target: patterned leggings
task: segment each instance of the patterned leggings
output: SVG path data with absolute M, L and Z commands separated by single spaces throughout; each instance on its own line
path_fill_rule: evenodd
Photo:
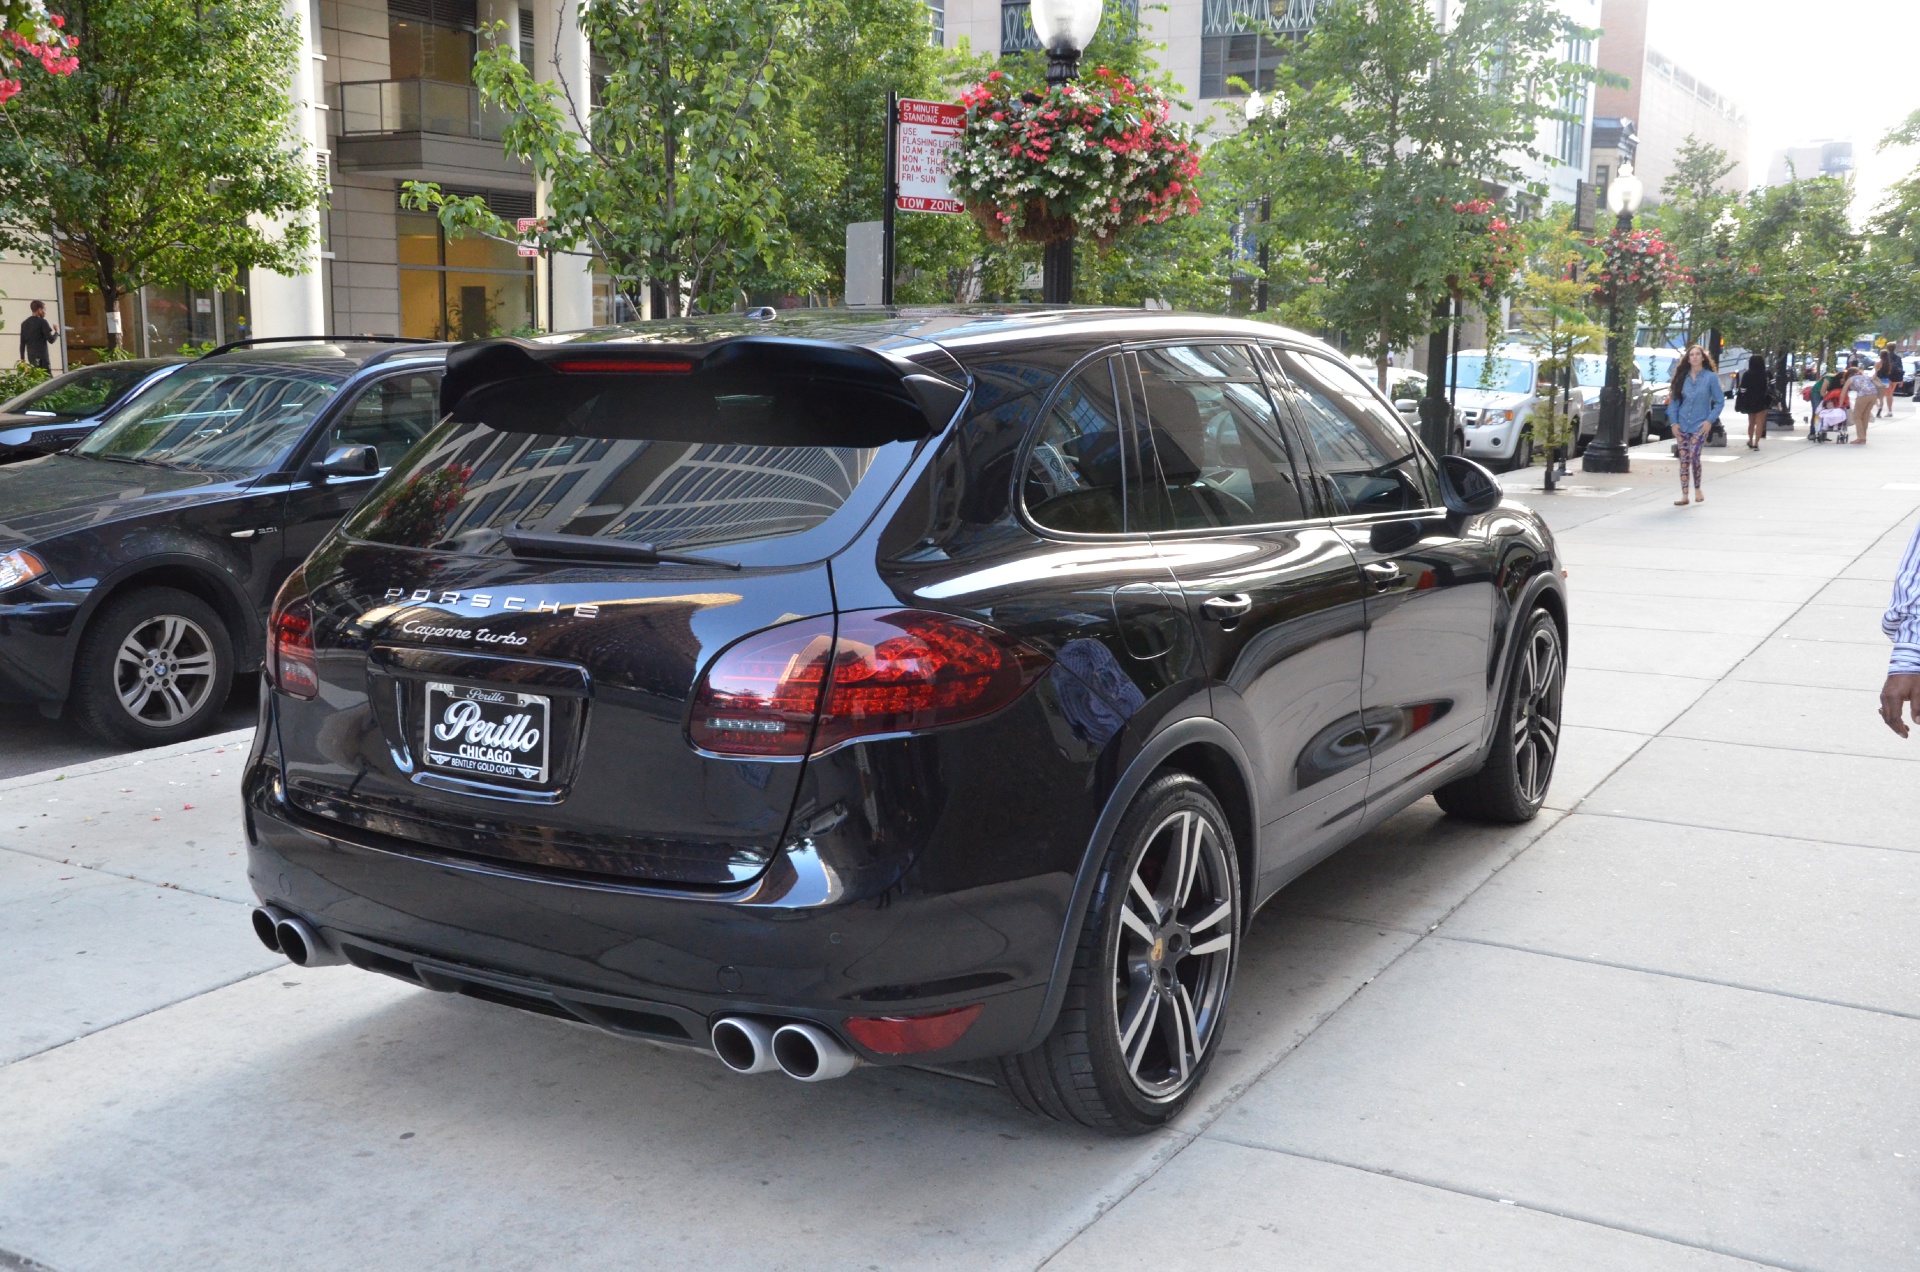
M 1676 428 L 1675 434 L 1679 449 L 1680 471 L 1680 481 L 1683 493 L 1687 491 L 1691 483 L 1703 489 L 1701 453 L 1710 432 L 1710 426 L 1705 425 L 1691 432 Z

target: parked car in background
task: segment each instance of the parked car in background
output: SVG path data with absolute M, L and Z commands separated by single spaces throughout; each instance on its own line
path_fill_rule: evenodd
M 1645 389 L 1646 432 L 1650 436 L 1663 439 L 1671 439 L 1672 429 L 1667 414 L 1673 370 L 1680 355 L 1680 350 L 1639 347 L 1634 350 L 1635 370 Z
M 1117 1133 L 1148 1133 L 1177 1119 L 1219 1051 L 1247 919 L 1292 878 L 1429 792 L 1453 815 L 1518 823 L 1542 806 L 1559 734 L 1567 598 L 1552 534 L 1473 462 L 1432 456 L 1340 353 L 1264 322 L 1090 307 L 1063 312 L 943 310 L 644 323 L 550 343 L 478 340 L 448 355 L 442 422 L 305 561 L 276 599 L 263 715 L 241 784 L 258 936 L 300 966 L 341 964 L 715 1056 L 732 1070 L 822 1081 L 855 1067 L 988 1060 L 1029 1111 Z
M 216 718 L 235 676 L 259 665 L 267 606 L 281 581 L 396 460 L 435 424 L 444 345 L 316 341 L 263 342 L 175 367 L 70 451 L 0 467 L 0 701 L 35 703 L 49 717 L 69 710 L 88 732 L 120 744 L 151 745 L 189 738 Z
M 61 451 L 82 440 L 133 394 L 187 360 L 181 357 L 115 361 L 77 368 L 51 378 L 0 405 L 0 465 Z
M 1598 434 L 1601 396 L 1606 381 L 1607 359 L 1602 353 L 1575 356 L 1574 400 L 1578 403 L 1579 424 L 1573 454 L 1581 455 Z M 1639 445 L 1648 440 L 1650 427 L 1647 384 L 1640 374 L 1638 356 L 1630 373 L 1624 377 L 1626 445 Z
M 1539 359 L 1532 351 L 1521 346 L 1507 346 L 1492 352 L 1482 349 L 1462 350 L 1457 357 L 1458 371 L 1456 406 L 1460 411 L 1465 443 L 1463 454 L 1500 471 L 1530 466 L 1535 443 L 1528 417 L 1540 398 Z
M 1387 394 L 1400 415 L 1418 435 L 1421 427 L 1420 401 L 1428 393 L 1428 377 L 1423 373 L 1409 368 L 1391 367 L 1388 372 L 1388 385 Z M 1448 454 L 1464 454 L 1465 440 L 1460 413 L 1457 408 L 1451 411 Z

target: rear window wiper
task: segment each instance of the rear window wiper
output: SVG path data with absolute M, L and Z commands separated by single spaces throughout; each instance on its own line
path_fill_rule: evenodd
M 653 564 L 666 563 L 739 570 L 743 568 L 740 563 L 702 556 L 662 551 L 647 543 L 573 535 L 538 533 L 509 529 L 501 532 L 501 537 L 514 557 L 525 558 Z

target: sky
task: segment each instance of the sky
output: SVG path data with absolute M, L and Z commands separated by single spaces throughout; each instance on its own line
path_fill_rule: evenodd
M 1650 0 L 1648 42 L 1746 109 L 1752 143 L 1748 172 L 1755 183 L 1763 182 L 1774 150 L 1798 142 L 1829 138 L 1854 142 L 1857 219 L 1864 219 L 1888 186 L 1920 164 L 1920 147 L 1881 153 L 1874 150 L 1883 134 L 1920 107 L 1920 5 L 1911 0 L 1821 0 L 1811 5 L 1795 0 Z

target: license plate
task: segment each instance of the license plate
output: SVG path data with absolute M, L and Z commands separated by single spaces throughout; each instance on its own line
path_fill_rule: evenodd
M 534 784 L 547 784 L 549 773 L 550 698 L 544 696 L 511 691 L 428 682 L 425 689 L 423 756 L 428 767 L 480 778 Z

